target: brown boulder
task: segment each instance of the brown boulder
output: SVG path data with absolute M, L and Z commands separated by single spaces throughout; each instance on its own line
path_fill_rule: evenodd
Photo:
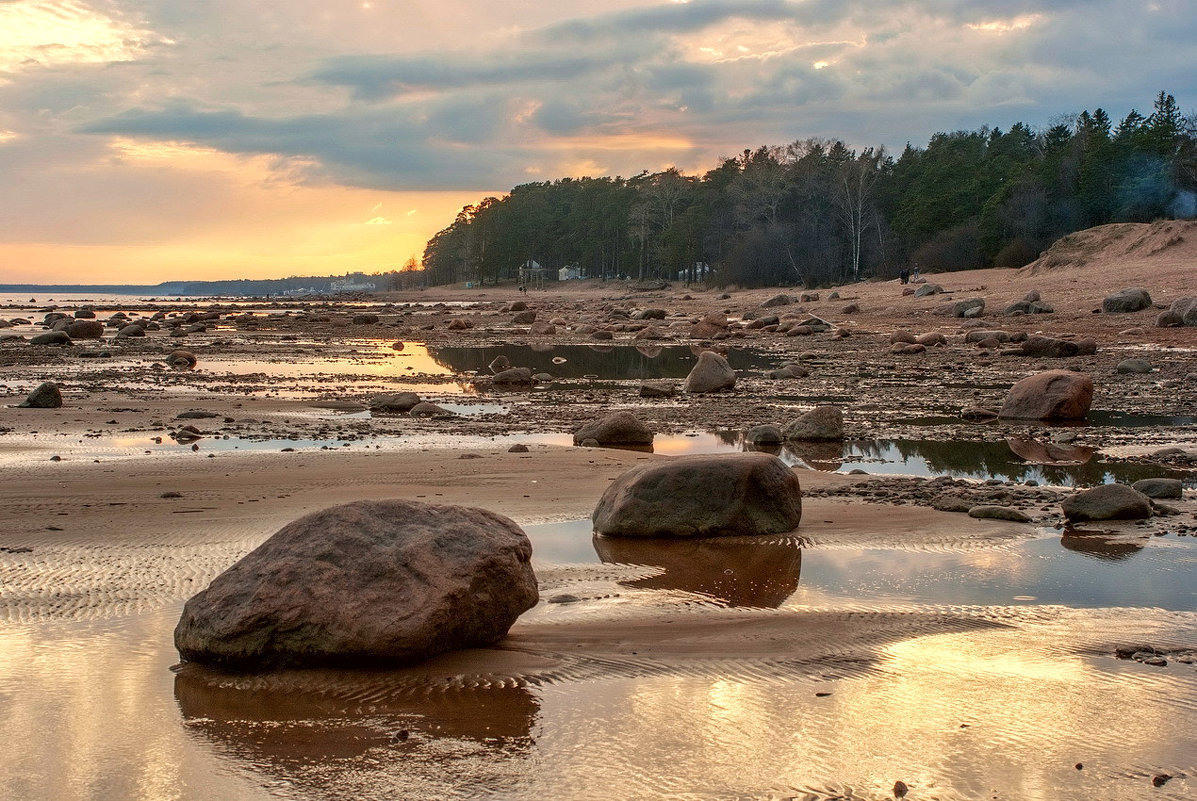
M 734 388 L 736 381 L 736 375 L 725 357 L 711 351 L 703 351 L 683 383 L 682 392 L 698 394 Z
M 650 428 L 629 411 L 620 411 L 584 425 L 572 436 L 575 445 L 583 444 L 587 439 L 593 439 L 600 445 L 651 445 L 655 434 Z
M 792 531 L 801 520 L 801 491 L 797 475 L 777 457 L 762 453 L 679 457 L 635 468 L 619 476 L 604 492 L 592 516 L 595 533 L 606 536 L 659 537 L 697 537 L 774 534 Z
M 842 440 L 844 436 L 843 414 L 841 407 L 830 405 L 818 406 L 795 419 L 785 430 L 786 440 Z
M 1151 502 L 1148 497 L 1125 484 L 1108 484 L 1079 492 L 1061 501 L 1061 508 L 1068 521 L 1080 522 L 1095 520 L 1134 519 L 1144 519 L 1152 516 Z
M 93 319 L 75 319 L 67 324 L 62 330 L 73 339 L 100 339 L 103 337 L 105 330 L 103 322 Z
M 212 663 L 241 670 L 283 666 L 389 664 L 409 663 L 455 649 L 489 645 L 501 639 L 518 616 L 538 601 L 537 583 L 530 565 L 532 548 L 524 532 L 511 520 L 484 509 L 393 500 L 356 502 L 313 513 L 288 524 L 188 601 L 174 633 L 176 647 L 184 660 Z
M 50 382 L 43 382 L 31 392 L 19 406 L 21 408 L 60 408 L 63 404 L 61 392 L 57 384 Z
M 1049 370 L 1023 379 L 1014 384 L 1008 393 L 999 412 L 1001 418 L 1051 420 L 1083 419 L 1087 414 L 1093 398 L 1093 382 L 1089 376 L 1065 370 Z

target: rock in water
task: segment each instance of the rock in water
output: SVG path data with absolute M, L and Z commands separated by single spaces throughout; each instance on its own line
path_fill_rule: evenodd
M 1093 398 L 1093 382 L 1089 376 L 1065 370 L 1049 370 L 1023 379 L 1015 383 L 1009 391 L 999 412 L 1000 418 L 1055 420 L 1084 419 L 1088 412 Z
M 1120 484 L 1108 484 L 1079 492 L 1061 501 L 1061 508 L 1066 518 L 1070 521 L 1078 522 L 1096 520 L 1133 519 L 1144 519 L 1152 516 L 1152 506 L 1148 497 L 1126 485 Z
M 490 645 L 503 637 L 519 615 L 538 601 L 537 582 L 530 566 L 532 548 L 524 532 L 511 520 L 484 509 L 393 500 L 356 502 L 319 511 L 292 522 L 212 581 L 209 587 L 188 601 L 173 635 L 181 658 L 243 670 L 285 666 L 395 664 L 415 662 L 449 650 Z
M 387 393 L 374 397 L 369 404 L 371 410 L 386 413 L 404 413 L 409 411 L 421 402 L 420 396 L 413 392 L 400 392 L 398 393 Z
M 736 381 L 735 371 L 731 368 L 726 358 L 719 354 L 711 351 L 703 351 L 682 385 L 683 392 L 699 394 L 734 388 Z
M 617 478 L 603 494 L 592 516 L 595 534 L 609 536 L 660 537 L 700 537 L 774 534 L 791 531 L 797 527 L 801 518 L 801 491 L 798 476 L 777 457 L 763 453 L 679 457 L 629 470 Z
M 23 403 L 19 404 L 19 408 L 59 408 L 64 404 L 59 387 L 54 382 L 44 382 L 32 391 Z
M 840 407 L 832 405 L 825 405 L 816 407 L 800 416 L 787 426 L 784 432 L 787 440 L 842 440 L 844 436 L 843 415 Z
M 600 445 L 651 445 L 655 433 L 629 411 L 617 412 L 582 426 L 573 436 L 574 445 L 584 444 L 586 440 L 593 439 Z

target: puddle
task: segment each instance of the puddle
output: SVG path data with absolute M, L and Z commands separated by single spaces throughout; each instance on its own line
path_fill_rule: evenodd
M 629 588 L 678 590 L 705 596 L 724 605 L 768 608 L 850 602 L 865 605 L 919 604 L 941 606 L 972 605 L 1056 605 L 1080 608 L 1115 607 L 1151 607 L 1175 611 L 1197 611 L 1197 538 L 1107 534 L 1076 530 L 996 548 L 961 551 L 915 551 L 898 548 L 844 548 L 804 544 L 800 539 L 743 537 L 691 539 L 648 539 L 593 537 L 589 518 L 562 523 L 525 526 L 537 560 L 554 563 L 610 563 L 654 567 L 661 572 L 620 583 Z

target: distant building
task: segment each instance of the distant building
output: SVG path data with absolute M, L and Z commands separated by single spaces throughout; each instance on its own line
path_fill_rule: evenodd
M 576 265 L 570 265 L 560 268 L 558 271 L 558 281 L 577 280 L 584 278 L 581 269 Z
M 347 274 L 345 278 L 331 281 L 330 286 L 330 291 L 334 293 L 353 292 L 368 292 L 376 290 L 376 284 L 368 279 L 363 273 L 355 273 L 353 274 Z

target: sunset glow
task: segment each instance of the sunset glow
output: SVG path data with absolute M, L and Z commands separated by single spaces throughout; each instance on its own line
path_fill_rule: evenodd
M 885 145 L 892 151 L 942 130 L 1026 122 L 1041 127 L 1060 114 L 1098 106 L 1127 110 L 1165 87 L 1185 103 L 1197 94 L 1191 63 L 1197 36 L 1183 3 L 1018 4 L 999 18 L 978 17 L 970 6 L 918 2 L 888 9 L 778 0 L 628 0 L 484 7 L 469 2 L 219 3 L 129 3 L 122 0 L 12 0 L 0 3 L 0 281 L 138 281 L 389 269 L 423 253 L 424 243 L 464 206 L 524 182 L 590 175 L 632 175 L 674 166 L 692 173 L 711 168 L 721 156 L 811 137 L 841 138 L 853 146 Z

